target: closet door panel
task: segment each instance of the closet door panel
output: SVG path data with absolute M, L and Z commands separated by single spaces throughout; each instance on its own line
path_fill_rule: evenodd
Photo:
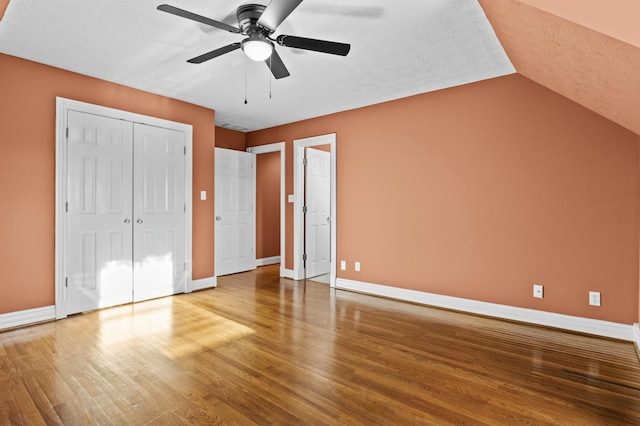
M 133 284 L 132 263 L 132 160 L 133 124 L 128 122 L 76 111 L 69 111 L 67 124 L 68 130 L 67 172 L 68 204 L 66 215 L 68 231 L 67 242 L 68 309 L 70 314 L 131 302 Z
M 186 281 L 185 248 L 185 205 L 184 188 L 185 138 L 182 132 L 139 124 L 134 124 L 134 131 L 134 245 L 134 301 L 142 300 L 169 295 L 184 291 Z

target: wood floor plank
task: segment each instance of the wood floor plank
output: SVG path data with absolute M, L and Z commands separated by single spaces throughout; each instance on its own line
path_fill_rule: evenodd
M 36 425 L 44 425 L 46 424 L 45 420 L 38 409 L 36 402 L 31 396 L 26 388 L 23 380 L 18 378 L 13 378 L 8 381 L 7 389 L 12 396 L 12 400 L 17 407 L 21 424 Z
M 0 424 L 3 425 L 22 424 L 23 422 L 21 419 L 15 399 L 11 393 L 10 388 L 11 384 L 9 375 L 4 376 L 0 376 Z
M 326 284 L 278 278 L 279 265 L 271 265 L 251 272 L 218 278 L 218 288 L 91 312 L 58 321 L 0 332 L 0 425 L 57 424 L 141 424 L 165 425 L 197 424 L 244 425 L 261 424 L 367 425 L 378 424 L 521 424 L 640 425 L 640 364 L 633 344 L 459 313 L 331 289 Z

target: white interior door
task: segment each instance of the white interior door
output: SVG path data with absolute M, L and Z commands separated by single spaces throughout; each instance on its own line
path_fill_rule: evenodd
M 215 275 L 220 276 L 250 270 L 256 268 L 255 249 L 255 154 L 219 148 L 215 148 Z
M 305 252 L 306 256 L 305 269 L 305 277 L 309 278 L 330 273 L 331 267 L 330 245 L 331 229 L 331 185 L 330 162 L 330 153 L 312 148 L 306 148 L 306 163 L 305 204 L 306 208 L 305 223 Z
M 133 140 L 132 123 L 85 113 L 68 111 L 68 193 L 67 216 L 68 225 L 67 248 L 68 309 L 71 314 L 132 301 L 132 157 L 132 146 Z
M 173 294 L 185 291 L 186 277 L 185 248 L 185 213 L 184 174 L 185 140 L 183 132 L 140 124 L 134 124 L 134 216 L 134 258 L 134 302 Z

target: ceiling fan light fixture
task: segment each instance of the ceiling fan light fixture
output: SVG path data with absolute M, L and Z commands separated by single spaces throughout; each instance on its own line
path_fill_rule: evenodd
M 258 62 L 267 60 L 272 54 L 273 50 L 273 45 L 270 41 L 258 36 L 259 37 L 250 37 L 242 41 L 242 49 L 247 56 L 251 59 Z

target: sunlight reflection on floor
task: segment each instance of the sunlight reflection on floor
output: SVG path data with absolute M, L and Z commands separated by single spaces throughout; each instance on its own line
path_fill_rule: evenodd
M 176 297 L 167 297 L 99 311 L 100 324 L 99 339 L 100 345 L 110 350 L 117 351 L 119 345 L 137 338 L 142 345 L 147 341 L 153 341 L 155 348 L 160 347 L 160 351 L 169 358 L 173 359 L 182 357 L 211 348 L 254 333 L 253 329 L 204 309 L 189 304 L 189 316 L 182 322 L 176 323 L 175 318 L 172 314 L 174 305 L 187 303 Z

